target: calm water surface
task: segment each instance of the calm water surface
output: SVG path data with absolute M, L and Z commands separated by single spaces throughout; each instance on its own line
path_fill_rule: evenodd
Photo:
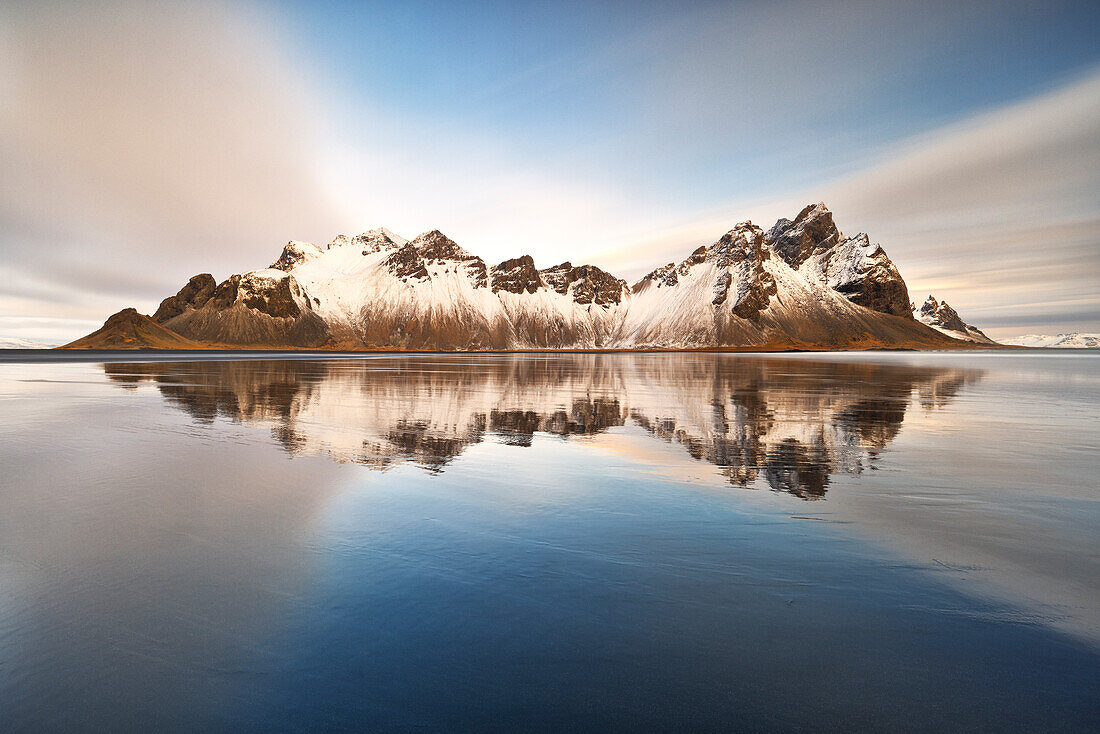
M 0 731 L 630 730 L 1098 730 L 1100 723 L 1100 354 L 957 354 L 752 356 L 693 354 L 368 357 L 353 359 L 0 363 Z

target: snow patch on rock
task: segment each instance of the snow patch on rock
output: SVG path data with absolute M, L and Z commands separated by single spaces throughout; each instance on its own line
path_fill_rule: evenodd
M 952 338 L 984 344 L 992 344 L 996 343 L 976 327 L 963 321 L 956 311 L 945 302 L 939 302 L 930 294 L 919 310 L 914 308 L 914 317 L 921 322 Z
M 1002 339 L 1001 344 L 1041 348 L 1089 349 L 1100 349 L 1100 334 L 1072 332 L 1053 335 L 1046 335 L 1032 334 Z

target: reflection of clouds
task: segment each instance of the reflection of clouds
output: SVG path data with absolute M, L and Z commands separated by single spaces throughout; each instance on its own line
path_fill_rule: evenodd
M 981 377 L 980 371 L 941 368 L 694 354 L 655 355 L 569 355 L 485 358 L 407 357 L 352 360 L 210 361 L 103 365 L 109 380 L 125 388 L 152 379 L 167 400 L 203 424 L 221 418 L 269 426 L 275 439 L 291 454 L 324 453 L 341 462 L 354 462 L 379 471 L 405 462 L 440 472 L 469 446 L 491 438 L 517 447 L 531 446 L 533 435 L 588 436 L 629 424 L 639 426 L 657 438 L 681 447 L 693 458 L 718 466 L 733 486 L 750 487 L 762 479 L 769 487 L 809 499 L 824 497 L 831 473 L 859 473 L 897 436 L 910 404 L 917 400 L 926 410 L 944 406 L 962 386 Z
M 83 365 L 15 367 L 33 379 L 37 368 L 56 378 L 31 395 L 8 396 L 4 428 L 25 438 L 28 449 L 7 435 L 0 443 L 4 477 L 0 484 L 0 651 L 17 675 L 4 675 L 0 685 L 0 731 L 172 730 L 197 710 L 208 712 L 223 691 L 239 679 L 242 664 L 265 665 L 272 657 L 263 640 L 286 603 L 308 585 L 311 566 L 307 545 L 317 518 L 340 488 L 340 468 L 323 461 L 273 462 L 271 450 L 230 440 L 190 441 L 178 431 L 195 431 L 165 415 L 161 401 L 128 394 L 123 407 L 115 390 L 81 380 Z

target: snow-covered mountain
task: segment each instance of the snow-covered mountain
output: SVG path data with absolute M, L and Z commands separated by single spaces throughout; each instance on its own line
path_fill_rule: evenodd
M 979 329 L 963 321 L 956 311 L 948 305 L 946 301 L 939 302 L 931 294 L 919 309 L 913 308 L 913 316 L 923 323 L 952 338 L 984 344 L 997 344 Z
M 382 228 L 351 237 L 341 235 L 324 247 L 292 240 L 268 268 L 235 275 L 219 284 L 208 273 L 193 277 L 177 294 L 166 299 L 152 316 L 154 322 L 193 341 L 222 346 L 361 349 L 482 350 L 557 348 L 604 349 L 750 347 L 767 349 L 950 346 L 957 343 L 912 318 L 905 283 L 883 249 L 862 234 L 847 238 L 837 229 L 825 204 L 808 205 L 793 221 L 782 219 L 766 233 L 750 222 L 741 222 L 711 245 L 700 247 L 683 260 L 659 267 L 633 286 L 595 266 L 564 263 L 540 270 L 527 254 L 491 266 L 435 229 L 408 240 Z
M 1040 335 L 1032 334 L 1002 339 L 1001 343 L 1006 345 L 1049 348 L 1100 348 L 1100 334 L 1079 333 L 1075 332 L 1055 335 Z
M 56 344 L 50 344 L 14 337 L 0 337 L 0 349 L 45 349 L 52 348 Z
M 768 232 L 767 239 L 773 250 L 787 263 L 809 279 L 845 295 L 851 301 L 875 311 L 905 318 L 910 318 L 909 296 L 905 283 L 897 269 L 880 245 L 870 243 L 867 235 L 862 233 L 846 238 L 834 224 L 831 212 L 821 203 L 805 207 L 792 222 L 782 218 Z

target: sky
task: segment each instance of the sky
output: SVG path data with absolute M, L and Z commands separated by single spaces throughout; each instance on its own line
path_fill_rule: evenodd
M 1100 332 L 1100 4 L 1093 2 L 680 2 L 103 3 L 9 2 L 0 6 L 0 335 L 62 343 L 92 331 L 111 313 L 131 305 L 148 314 L 195 273 L 210 272 L 218 279 L 270 264 L 290 239 L 317 242 L 384 226 L 406 237 L 437 228 L 490 263 L 529 253 L 541 268 L 566 260 L 595 264 L 632 281 L 749 219 L 767 229 L 778 217 L 792 217 L 807 203 L 825 201 L 844 233 L 866 232 L 894 259 L 918 304 L 931 292 L 995 338 L 1027 333 Z

